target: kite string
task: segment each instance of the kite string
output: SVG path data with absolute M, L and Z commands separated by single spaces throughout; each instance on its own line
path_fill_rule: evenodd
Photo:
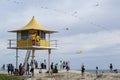
M 46 0 L 44 1 L 40 1 L 41 5 L 44 5 L 40 7 L 40 8 L 48 10 L 50 10 L 60 13 L 68 15 L 73 17 L 79 20 L 83 20 L 84 19 L 85 21 L 85 18 L 83 17 L 79 17 L 78 13 L 80 13 L 78 11 L 74 11 L 74 12 L 70 14 L 67 12 L 63 10 L 56 9 L 54 8 L 55 9 L 47 7 L 46 5 L 48 4 Z M 86 20 L 87 24 L 88 23 L 95 26 L 105 30 L 110 30 L 103 25 L 100 25 L 99 23 L 99 25 L 92 21 L 90 21 Z M 24 3 L 25 5 L 25 2 L 20 0 L 8 0 L 6 1 L 10 1 L 16 4 L 23 4 Z M 101 3 L 99 2 L 102 2 L 102 0 L 98 0 L 96 3 L 97 5 Z M 41 2 L 42 2 L 42 3 L 41 4 Z

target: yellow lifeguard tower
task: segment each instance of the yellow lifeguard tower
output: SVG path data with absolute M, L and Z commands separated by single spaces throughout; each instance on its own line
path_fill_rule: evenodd
M 18 69 L 18 51 L 19 49 L 23 50 L 27 50 L 27 51 L 24 63 L 27 65 L 28 60 L 30 56 L 30 52 L 32 51 L 32 59 L 34 62 L 34 58 L 35 50 L 48 50 L 48 67 L 50 70 L 50 54 L 52 49 L 56 49 L 57 47 L 57 42 L 56 40 L 52 40 L 51 41 L 50 36 L 52 33 L 56 33 L 58 31 L 53 31 L 46 28 L 42 26 L 35 20 L 34 15 L 33 17 L 29 23 L 23 27 L 19 29 L 15 30 L 8 31 L 11 32 L 15 32 L 17 35 L 16 40 L 12 39 L 9 39 L 9 44 L 8 49 L 16 49 L 16 69 Z

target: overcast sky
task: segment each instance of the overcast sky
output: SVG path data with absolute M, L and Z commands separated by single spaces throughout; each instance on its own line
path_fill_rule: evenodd
M 59 31 L 59 33 L 55 34 L 52 35 L 52 39 L 54 39 L 58 40 L 58 49 L 53 51 L 52 52 L 51 57 L 52 57 L 51 61 L 55 63 L 60 61 L 58 60 L 61 60 L 70 61 L 71 67 L 71 69 L 80 69 L 81 64 L 84 63 L 86 68 L 89 69 L 95 69 L 95 66 L 99 66 L 99 69 L 109 69 L 109 64 L 113 62 L 114 68 L 119 68 L 120 70 L 120 62 L 119 64 L 120 58 L 120 4 L 120 0 L 0 0 L 0 38 L 1 36 L 0 43 L 0 65 L 9 63 L 11 63 L 15 64 L 15 50 L 11 50 L 7 49 L 8 43 L 7 39 L 15 39 L 16 35 L 12 33 L 7 32 L 7 31 L 17 29 L 25 25 L 31 20 L 32 16 L 35 16 L 35 18 L 41 25 L 46 27 L 46 28 Z M 35 59 L 39 62 L 41 62 L 45 59 L 47 59 L 47 56 L 48 52 L 46 51 L 36 51 L 36 55 Z M 25 57 L 26 51 L 20 51 L 19 54 L 19 63 L 21 63 Z M 78 54 L 82 50 L 83 54 Z M 68 30 L 65 29 L 67 28 Z

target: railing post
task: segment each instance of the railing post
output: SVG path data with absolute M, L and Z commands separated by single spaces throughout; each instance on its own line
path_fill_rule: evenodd
M 53 43 L 49 45 L 51 45 L 56 48 L 57 48 L 57 40 L 52 40 L 49 42 Z
M 11 40 L 9 40 L 9 46 L 11 49 Z
M 55 40 L 55 45 L 57 49 L 57 40 Z
M 27 48 L 28 46 L 28 38 L 27 40 Z

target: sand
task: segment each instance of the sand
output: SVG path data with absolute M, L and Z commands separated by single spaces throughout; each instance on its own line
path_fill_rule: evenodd
M 34 79 L 29 78 L 28 80 L 120 80 L 120 73 L 99 73 L 98 77 L 97 79 L 95 73 L 85 72 L 85 79 L 82 79 L 81 72 L 81 71 L 74 70 L 70 70 L 68 73 L 66 70 L 58 71 L 60 72 L 55 74 L 49 75 L 45 73 L 47 71 L 43 70 L 43 73 L 42 73 L 35 75 Z
M 46 70 L 42 70 L 42 73 L 39 73 L 38 70 L 35 70 L 35 76 L 31 78 L 27 78 L 31 76 L 30 75 L 28 76 L 23 76 L 26 77 L 25 80 L 120 80 L 120 73 L 101 73 L 97 76 L 99 77 L 97 79 L 95 73 L 85 72 L 85 79 L 82 79 L 81 72 L 82 71 L 71 70 L 68 72 L 65 70 L 59 71 L 59 73 L 56 73 L 55 75 L 55 73 L 51 75 L 47 73 L 46 72 L 45 74 Z M 0 74 L 7 74 L 7 72 L 5 71 L 0 71 Z

